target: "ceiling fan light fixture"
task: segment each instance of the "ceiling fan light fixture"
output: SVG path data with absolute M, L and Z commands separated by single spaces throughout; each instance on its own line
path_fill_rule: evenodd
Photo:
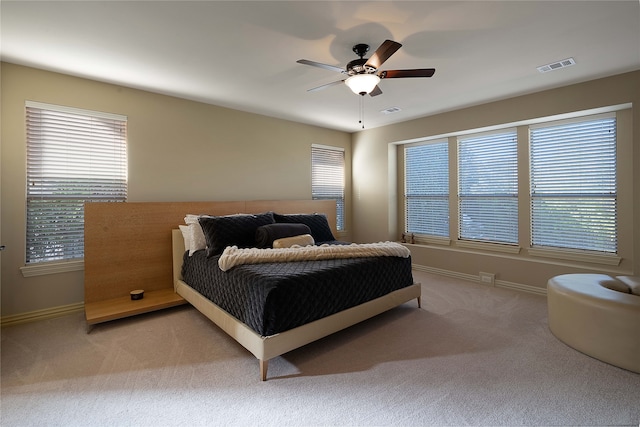
M 377 75 L 373 74 L 357 74 L 350 77 L 345 80 L 345 84 L 351 89 L 354 94 L 362 95 L 369 94 L 377 85 L 380 81 L 380 79 Z

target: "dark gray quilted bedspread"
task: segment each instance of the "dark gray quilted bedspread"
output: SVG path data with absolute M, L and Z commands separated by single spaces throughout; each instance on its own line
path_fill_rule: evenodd
M 263 336 L 270 336 L 302 325 L 374 299 L 413 283 L 410 258 L 383 257 L 259 264 L 237 266 L 226 272 L 220 270 L 217 263 L 219 256 L 207 258 L 205 251 L 198 251 L 190 257 L 185 253 L 182 273 L 184 281 L 200 293 Z

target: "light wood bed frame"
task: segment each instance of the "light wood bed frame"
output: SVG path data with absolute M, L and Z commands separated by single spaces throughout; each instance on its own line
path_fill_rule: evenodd
M 415 298 L 420 308 L 421 285 L 417 283 L 363 304 L 276 335 L 263 337 L 188 286 L 181 278 L 182 259 L 185 250 L 183 237 L 177 226 L 184 223 L 185 214 L 207 214 L 220 215 L 274 211 L 280 213 L 325 213 L 332 229 L 336 235 L 336 213 L 334 201 L 307 200 L 278 200 L 272 201 L 192 202 L 93 203 L 85 206 L 85 309 L 88 325 L 170 306 L 166 304 L 150 308 L 138 308 L 147 298 L 146 292 L 165 292 L 172 287 L 178 298 L 183 298 L 248 350 L 259 360 L 261 381 L 267 380 L 268 360 L 283 354 L 403 304 Z M 114 301 L 127 307 L 128 312 L 120 314 L 98 315 L 93 308 L 106 304 L 112 307 Z M 129 301 L 129 291 L 137 288 L 145 289 L 145 299 L 138 301 Z
M 261 381 L 265 381 L 267 377 L 268 361 L 273 358 L 363 321 L 416 298 L 420 308 L 421 286 L 417 283 L 390 293 L 384 296 L 304 325 L 278 334 L 264 337 L 260 335 L 192 288 L 182 280 L 181 274 L 182 260 L 185 251 L 183 238 L 180 230 L 173 230 L 174 271 L 175 283 L 175 291 L 186 300 L 249 351 L 259 360 Z

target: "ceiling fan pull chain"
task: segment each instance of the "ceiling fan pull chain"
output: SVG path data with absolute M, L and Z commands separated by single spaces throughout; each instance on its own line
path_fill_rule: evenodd
M 359 104 L 359 116 L 360 114 L 359 123 L 362 125 L 362 129 L 364 129 L 364 95 L 363 93 L 360 97 Z

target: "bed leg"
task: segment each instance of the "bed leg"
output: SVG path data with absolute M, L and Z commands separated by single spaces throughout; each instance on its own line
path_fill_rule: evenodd
M 260 359 L 259 361 L 260 365 L 260 371 L 261 381 L 266 381 L 267 376 L 268 364 L 268 360 L 264 360 Z
M 418 308 L 421 308 L 421 296 L 418 296 L 417 299 Z

